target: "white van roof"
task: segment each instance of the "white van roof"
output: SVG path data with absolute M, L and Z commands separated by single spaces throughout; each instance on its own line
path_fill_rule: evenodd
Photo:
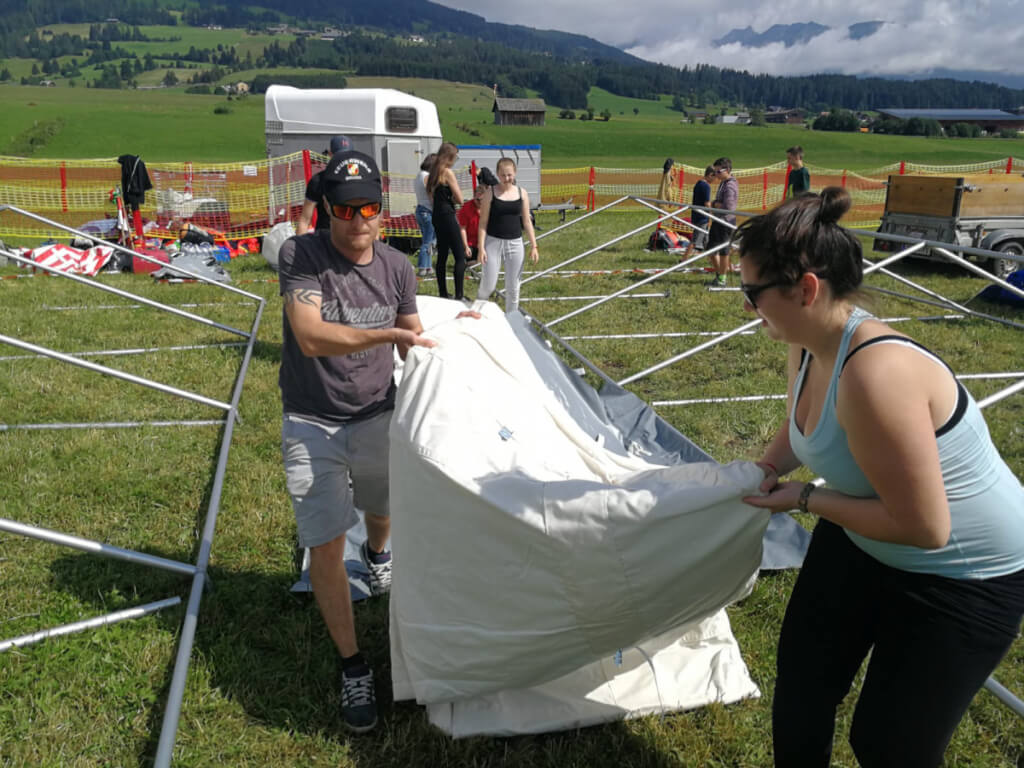
M 374 88 L 362 89 L 301 89 L 284 85 L 270 85 L 265 96 L 265 116 L 267 122 L 279 122 L 283 134 L 337 134 L 414 136 L 440 138 L 441 132 L 436 107 L 433 102 L 393 89 Z M 416 131 L 387 131 L 386 110 L 394 107 L 416 108 Z

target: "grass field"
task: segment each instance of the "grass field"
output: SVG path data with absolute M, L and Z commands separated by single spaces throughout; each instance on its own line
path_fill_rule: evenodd
M 542 144 L 545 168 L 568 168 L 592 165 L 619 168 L 658 168 L 667 156 L 700 168 L 723 154 L 732 158 L 736 168 L 759 167 L 783 161 L 785 148 L 800 143 L 811 166 L 865 171 L 901 161 L 935 165 L 954 165 L 1024 156 L 1024 142 L 1004 139 L 933 139 L 882 135 L 815 132 L 792 126 L 681 125 L 679 113 L 671 110 L 665 97 L 659 102 L 621 98 L 595 88 L 590 99 L 598 114 L 606 107 L 614 114 L 609 122 L 558 119 L 558 110 L 549 107 L 545 127 L 493 126 L 491 90 L 479 85 L 405 78 L 348 77 L 350 87 L 393 87 L 436 102 L 445 138 L 460 144 Z M 214 114 L 214 106 L 225 105 L 225 97 L 184 94 L 184 86 L 148 91 L 117 91 L 84 88 L 21 86 L 8 83 L 0 86 L 0 154 L 24 153 L 25 137 L 45 123 L 61 122 L 51 138 L 32 155 L 51 158 L 111 157 L 130 152 L 150 161 L 243 161 L 265 157 L 263 99 L 258 95 L 230 102 L 231 114 Z M 145 83 L 154 84 L 163 78 L 164 67 L 139 77 Z M 256 74 L 252 70 L 224 78 L 232 83 Z M 194 71 L 178 70 L 179 81 Z
M 564 767 L 768 766 L 776 636 L 795 573 L 765 573 L 750 596 L 728 609 L 735 633 L 762 699 L 538 737 L 451 741 L 429 726 L 419 706 L 390 701 L 386 597 L 357 607 L 359 638 L 377 672 L 383 719 L 376 732 L 352 738 L 340 727 L 332 645 L 311 599 L 288 593 L 296 574 L 295 530 L 279 455 L 280 404 L 276 381 L 280 352 L 280 299 L 263 260 L 252 255 L 228 265 L 238 285 L 269 299 L 240 407 L 210 566 L 213 588 L 204 598 L 176 748 L 176 764 L 189 766 Z M 178 428 L 0 431 L 0 507 L 6 517 L 180 560 L 193 561 L 216 458 L 217 428 Z M 151 764 L 166 697 L 183 609 L 174 608 L 144 619 L 48 641 L 0 655 L 0 766 L 130 766 Z M 188 580 L 20 537 L 0 534 L 0 637 L 7 638 L 172 595 L 187 596 Z M 5 334 L 68 352 L 237 341 L 233 337 L 60 279 L 40 277 L 0 281 L 0 327 Z M 0 360 L 0 400 L 5 424 L 123 420 L 217 418 L 210 409 L 46 360 Z M 705 292 L 702 273 L 666 277 L 642 291 L 670 290 L 670 298 L 615 300 L 557 326 L 561 335 L 728 330 L 746 321 L 737 292 Z M 740 336 L 629 386 L 647 400 L 783 393 L 783 350 L 760 335 Z M 661 407 L 660 414 L 720 461 L 756 457 L 783 414 L 779 401 Z M 524 309 L 546 323 L 579 306 L 579 302 L 531 302 L 534 298 L 608 293 L 642 279 L 629 269 L 673 265 L 675 257 L 644 253 L 642 235 L 577 262 L 572 268 L 625 270 L 618 274 L 551 277 L 524 285 Z M 972 319 L 907 322 L 898 326 L 937 350 L 961 373 L 1020 370 L 1021 331 Z M 955 735 L 946 765 L 1011 768 L 1024 761 L 1024 721 L 981 691 Z M 228 400 L 241 350 L 228 348 L 94 358 L 98 362 Z M 99 280 L 172 304 L 200 303 L 193 311 L 247 329 L 253 307 L 205 286 L 156 284 L 145 276 L 116 275 Z M 616 380 L 695 345 L 694 338 L 577 340 L 575 346 Z M 541 240 L 542 266 L 551 266 L 644 222 L 637 214 L 608 214 Z M 1019 478 L 1024 474 L 1024 405 L 1019 394 L 985 411 L 995 442 Z M 900 272 L 957 301 L 968 302 L 984 282 L 951 269 L 908 264 Z M 1019 640 L 995 675 L 1017 695 L 1024 695 L 1024 641 Z M 941 311 L 879 294 L 878 315 L 935 315 Z M 834 766 L 856 765 L 845 739 L 853 709 L 849 700 L 840 710 Z M 979 399 L 1010 383 L 1006 380 L 964 382 Z M 975 301 L 970 306 L 1020 321 L 1020 313 Z M 877 277 L 869 284 L 906 292 L 890 278 Z M 552 214 L 539 219 L 546 232 L 555 225 Z M 436 295 L 436 285 L 424 281 L 419 292 Z

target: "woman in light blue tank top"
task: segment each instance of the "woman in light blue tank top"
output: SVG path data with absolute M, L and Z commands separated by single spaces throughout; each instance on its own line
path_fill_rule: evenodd
M 861 242 L 837 224 L 851 204 L 847 191 L 835 187 L 794 199 L 739 227 L 742 286 L 746 310 L 758 313 L 766 336 L 790 345 L 788 415 L 758 462 L 766 472 L 762 496 L 745 499 L 749 504 L 774 512 L 796 509 L 820 518 L 788 605 L 779 642 L 773 712 L 775 765 L 828 766 L 836 712 L 867 655 L 871 654 L 851 728 L 850 742 L 862 766 L 938 766 L 966 707 L 1016 639 L 1024 612 L 1024 488 L 997 452 L 977 404 L 941 359 L 855 306 L 862 277 Z M 824 487 L 779 479 L 802 465 L 824 478 Z

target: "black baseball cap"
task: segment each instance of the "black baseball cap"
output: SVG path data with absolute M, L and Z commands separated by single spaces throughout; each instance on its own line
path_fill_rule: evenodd
M 335 135 L 330 141 L 328 151 L 324 154 L 328 154 L 332 155 L 339 152 L 353 149 L 353 144 L 349 137 L 345 135 Z
M 350 150 L 334 154 L 322 173 L 321 180 L 324 195 L 331 204 L 345 204 L 352 200 L 365 199 L 371 202 L 382 202 L 382 184 L 379 170 L 373 158 L 361 152 Z

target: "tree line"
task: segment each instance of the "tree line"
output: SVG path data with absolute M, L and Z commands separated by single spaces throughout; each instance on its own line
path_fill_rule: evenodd
M 421 0 L 305 0 L 298 9 L 294 0 L 264 0 L 256 7 L 252 0 L 225 0 L 215 5 L 183 6 L 183 20 L 191 24 L 259 25 L 281 20 L 314 28 L 329 22 L 351 33 L 332 42 L 301 38 L 287 44 L 274 42 L 255 63 L 258 67 L 286 66 L 340 70 L 365 75 L 415 77 L 497 84 L 503 97 L 518 97 L 535 90 L 551 105 L 569 109 L 585 109 L 590 88 L 596 86 L 625 97 L 655 99 L 667 93 L 699 108 L 718 102 L 804 108 L 815 112 L 838 106 L 850 110 L 889 108 L 1013 108 L 1024 103 L 1024 90 L 941 78 L 913 82 L 828 74 L 787 77 L 760 75 L 703 64 L 679 68 L 646 62 L 583 36 L 485 22 L 481 17 Z M 177 22 L 168 12 L 174 0 L 19 0 L 17 0 L 0 0 L 0 56 L 25 55 L 47 60 L 63 54 L 74 43 L 66 35 L 46 41 L 30 34 L 38 27 L 53 23 L 118 18 L 134 36 L 133 25 Z M 211 61 L 206 51 L 189 50 L 168 58 Z M 225 68 L 237 65 L 220 50 L 211 60 Z M 410 45 L 407 36 L 414 32 L 426 38 L 428 44 Z M 114 51 L 101 49 L 94 59 L 108 61 Z M 101 44 L 111 45 L 111 34 L 100 32 Z M 371 28 L 366 32 L 357 31 L 357 25 Z

